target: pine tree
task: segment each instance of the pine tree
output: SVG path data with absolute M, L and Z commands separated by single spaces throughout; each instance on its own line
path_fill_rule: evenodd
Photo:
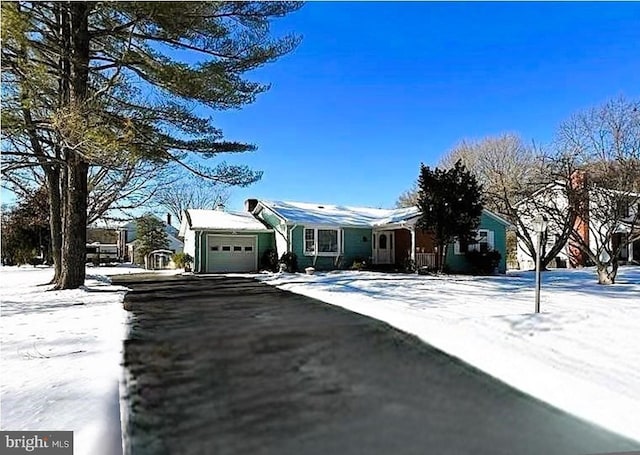
M 433 233 L 437 250 L 437 259 L 438 267 L 441 272 L 445 269 L 446 246 L 455 240 L 465 243 L 473 241 L 480 223 L 483 206 L 481 195 L 482 188 L 478 183 L 474 175 L 468 171 L 459 160 L 452 169 L 444 170 L 437 168 L 433 170 L 422 164 L 418 181 L 418 199 L 417 204 L 421 212 L 421 217 L 418 221 L 417 227 Z
M 146 267 L 148 264 L 148 255 L 155 250 L 167 249 L 169 245 L 168 237 L 164 223 L 152 214 L 146 214 L 141 217 L 136 219 L 136 239 L 134 243 L 135 247 L 135 255 L 143 261 Z
M 270 21 L 296 10 L 302 4 L 293 2 L 2 2 L 2 74 L 3 174 L 31 166 L 39 166 L 46 179 L 50 201 L 52 237 L 57 289 L 75 288 L 84 283 L 89 168 L 96 165 L 116 168 L 125 163 L 143 161 L 180 166 L 204 178 L 227 185 L 247 185 L 259 179 L 262 174 L 246 167 L 218 162 L 207 167 L 204 162 L 219 158 L 221 154 L 254 151 L 254 145 L 224 139 L 222 132 L 213 125 L 207 109 L 219 110 L 239 108 L 251 102 L 268 89 L 268 85 L 246 80 L 245 74 L 290 52 L 300 41 L 294 35 L 272 40 L 269 34 Z

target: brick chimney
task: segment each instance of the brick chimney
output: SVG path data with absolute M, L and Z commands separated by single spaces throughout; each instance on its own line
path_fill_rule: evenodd
M 576 192 L 579 199 L 575 201 L 577 213 L 576 219 L 573 228 L 586 244 L 589 245 L 589 194 L 587 188 L 587 176 L 585 171 L 581 170 L 576 170 L 571 176 L 571 189 Z M 569 238 L 569 261 L 572 268 L 585 266 L 587 263 L 587 257 L 581 249 L 577 245 L 575 241 Z
M 253 212 L 258 203 L 258 200 L 256 199 L 247 199 L 245 202 L 245 211 L 249 212 Z

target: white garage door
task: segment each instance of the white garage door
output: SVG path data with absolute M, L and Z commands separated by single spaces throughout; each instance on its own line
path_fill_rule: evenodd
M 207 272 L 246 272 L 256 270 L 257 264 L 257 252 L 256 237 L 252 236 L 218 236 L 210 235 L 208 238 L 208 251 Z

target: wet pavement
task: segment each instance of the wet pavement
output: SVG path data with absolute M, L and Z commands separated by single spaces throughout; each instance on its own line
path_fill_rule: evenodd
M 125 343 L 124 359 L 126 370 L 125 449 L 128 454 L 504 454 L 584 454 L 640 450 L 639 444 L 569 415 L 521 393 L 471 367 L 386 324 L 309 298 L 283 291 L 250 279 L 217 277 L 163 277 L 159 279 L 130 276 L 113 281 L 131 287 L 124 304 L 132 316 L 129 336 Z

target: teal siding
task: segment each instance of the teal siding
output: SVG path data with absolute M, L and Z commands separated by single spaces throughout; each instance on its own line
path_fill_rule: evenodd
M 304 255 L 304 226 L 298 225 L 291 232 L 291 250 L 297 255 L 299 268 L 302 272 L 304 268 L 312 266 L 319 270 L 323 270 L 346 269 L 350 268 L 356 258 L 362 258 L 368 260 L 371 255 L 371 242 L 372 228 L 343 228 L 344 256 L 340 258 L 336 263 L 336 257 L 319 256 L 317 257 Z
M 494 232 L 494 249 L 498 251 L 501 255 L 501 259 L 498 269 L 498 273 L 506 273 L 506 257 L 507 253 L 506 244 L 506 226 L 487 214 L 483 213 L 482 215 L 479 229 L 486 229 Z M 452 272 L 465 273 L 470 271 L 470 265 L 466 259 L 464 254 L 456 255 L 454 252 L 454 243 L 447 246 L 446 264 Z
M 258 267 L 260 268 L 262 262 L 262 258 L 264 254 L 267 249 L 275 249 L 275 233 L 270 232 L 268 233 L 261 233 L 257 234 L 257 238 L 258 246 L 257 244 L 258 256 Z
M 282 233 L 284 233 L 283 227 L 286 226 L 282 222 L 280 218 L 267 209 L 265 207 L 258 216 L 260 218 L 265 222 L 266 222 L 269 227 L 273 228 Z
M 193 234 L 195 235 L 194 246 L 194 272 L 201 272 L 202 256 L 202 251 L 200 243 L 200 232 L 197 231 Z
M 363 259 L 370 263 L 370 258 L 372 255 L 372 229 L 354 228 L 345 228 L 343 232 L 344 240 L 344 251 L 343 268 L 349 269 L 352 265 L 355 259 Z

